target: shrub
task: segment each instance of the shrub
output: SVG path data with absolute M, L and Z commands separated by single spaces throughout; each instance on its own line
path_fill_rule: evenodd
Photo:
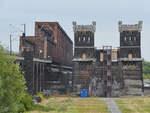
M 32 95 L 30 95 L 26 93 L 24 98 L 22 100 L 20 104 L 20 107 L 19 112 L 23 112 L 26 111 L 31 110 L 32 106 L 33 106 Z
M 19 113 L 24 113 L 26 111 L 25 107 L 23 103 L 21 103 L 19 107 Z
M 37 95 L 37 97 L 40 97 L 43 102 L 44 98 L 44 97 L 42 92 L 39 92 Z
M 1 45 L 0 46 L 0 113 L 17 113 L 19 109 L 20 103 L 25 94 L 26 87 L 25 84 L 26 82 L 19 66 L 19 65 L 14 63 L 15 61 L 15 56 L 11 56 L 6 53 Z
M 150 75 L 147 75 L 143 74 L 143 79 L 150 79 Z

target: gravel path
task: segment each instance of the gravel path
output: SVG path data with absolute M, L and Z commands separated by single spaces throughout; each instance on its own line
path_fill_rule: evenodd
M 110 112 L 111 113 L 122 113 L 115 102 L 113 98 L 104 98 L 104 100 L 106 103 Z

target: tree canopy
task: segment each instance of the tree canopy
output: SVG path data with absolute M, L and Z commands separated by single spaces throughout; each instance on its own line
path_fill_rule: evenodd
M 144 79 L 150 79 L 150 62 L 147 61 L 143 61 L 143 75 Z
M 20 102 L 24 96 L 26 88 L 25 85 L 25 80 L 20 69 L 19 65 L 14 63 L 15 61 L 15 57 L 13 56 L 11 56 L 5 53 L 3 48 L 0 44 L 0 113 L 17 113 L 19 109 Z

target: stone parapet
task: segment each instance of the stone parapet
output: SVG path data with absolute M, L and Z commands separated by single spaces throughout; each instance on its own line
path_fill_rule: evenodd
M 73 28 L 74 32 L 81 31 L 90 31 L 94 33 L 96 30 L 96 22 L 94 20 L 91 25 L 77 25 L 75 21 L 71 22 L 73 23 Z
M 119 32 L 128 31 L 136 31 L 141 32 L 142 28 L 143 21 L 139 21 L 138 24 L 122 24 L 122 21 L 119 21 L 118 24 L 119 28 Z

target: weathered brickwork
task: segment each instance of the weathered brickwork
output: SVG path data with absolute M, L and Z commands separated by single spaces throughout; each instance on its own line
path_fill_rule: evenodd
M 139 23 L 134 25 L 125 25 L 121 23 L 123 22 L 119 22 L 120 41 L 120 59 L 122 70 L 122 76 L 124 81 L 123 82 L 123 91 L 122 89 L 123 94 L 135 94 L 140 95 L 142 94 L 143 86 L 142 69 L 141 49 L 141 35 L 142 23 L 140 20 Z
M 81 89 L 86 89 L 89 91 L 89 95 L 98 96 L 110 97 L 114 97 L 122 95 L 127 95 L 131 94 L 138 95 L 142 95 L 143 91 L 142 65 L 141 52 L 141 37 L 142 23 L 140 20 L 138 24 L 131 25 L 123 24 L 119 21 L 120 44 L 119 48 L 115 49 L 110 46 L 104 46 L 101 48 L 96 48 L 94 44 L 96 27 L 96 22 L 94 22 L 90 25 L 77 25 L 76 22 L 73 22 L 74 37 L 74 57 L 73 54 L 73 43 L 65 32 L 60 25 L 56 22 L 35 22 L 35 36 L 27 36 L 23 35 L 20 39 L 20 44 L 19 49 L 20 55 L 25 59 L 19 64 L 22 66 L 25 73 L 25 79 L 27 80 L 28 92 L 34 94 L 45 89 L 49 89 L 56 93 L 67 93 L 72 91 L 77 94 L 79 94 Z M 39 59 L 50 60 L 53 61 L 48 63 L 39 62 Z M 35 58 L 40 58 L 36 61 Z
M 43 58 L 47 59 L 52 58 L 54 63 L 55 62 L 58 63 L 58 64 L 72 66 L 73 44 L 71 40 L 60 25 L 56 22 L 35 22 L 35 36 L 25 36 L 20 38 L 20 42 L 19 51 L 21 55 L 25 44 L 26 46 L 29 43 L 33 45 L 34 45 L 34 57 Z
M 49 89 L 53 92 L 58 93 L 65 93 L 70 92 L 72 81 L 71 83 L 72 77 L 72 68 L 73 44 L 71 40 L 67 34 L 65 32 L 58 22 L 35 22 L 35 36 L 25 36 L 25 34 L 22 36 L 20 38 L 19 52 L 22 57 L 23 60 L 18 60 L 22 66 L 23 70 L 25 73 L 25 78 L 27 82 L 28 92 L 32 94 L 42 91 L 45 89 Z M 41 60 L 43 61 L 45 60 L 49 62 L 41 62 Z M 25 51 L 28 50 L 28 52 Z
M 76 22 L 73 22 L 74 34 L 74 51 L 73 68 L 73 91 L 80 92 L 80 89 L 88 89 L 89 87 L 90 81 L 92 77 L 93 71 L 93 66 L 94 68 L 93 61 L 94 59 L 95 61 L 95 57 L 94 40 L 94 35 L 96 23 L 94 22 L 93 21 L 92 25 L 85 25 L 87 26 L 81 25 L 77 25 Z
M 74 38 L 75 45 L 74 46 L 73 70 L 73 88 L 75 93 L 80 93 L 78 92 L 82 89 L 88 89 L 89 91 L 89 95 L 100 96 L 111 97 L 130 94 L 141 95 L 143 91 L 142 65 L 141 52 L 141 34 L 142 24 L 141 20 L 138 24 L 132 25 L 128 25 L 122 24 L 121 20 L 119 23 L 120 41 L 120 48 L 118 49 L 111 49 L 111 46 L 104 46 L 104 47 L 100 49 L 96 49 L 94 45 L 94 35 L 96 28 L 96 24 L 94 21 L 92 25 L 76 25 L 76 22 L 73 22 Z M 107 48 L 110 47 L 109 49 Z M 111 52 L 110 54 L 108 53 Z

